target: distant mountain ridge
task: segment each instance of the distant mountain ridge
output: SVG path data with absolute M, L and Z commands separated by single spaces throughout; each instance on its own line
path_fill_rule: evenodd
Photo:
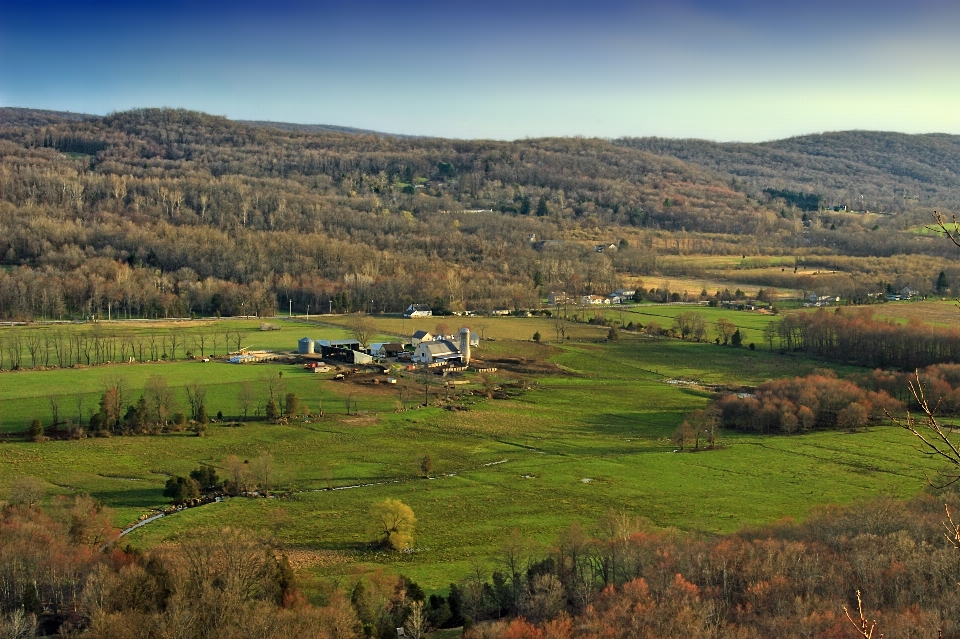
M 13 107 L 0 107 L 0 126 L 19 127 L 47 126 L 60 123 L 93 120 L 99 119 L 105 116 L 71 112 Z M 365 129 L 335 125 L 317 124 L 307 124 L 254 120 L 234 120 L 234 122 L 255 127 L 269 127 L 292 132 L 315 133 L 338 133 L 360 135 L 396 135 Z
M 960 209 L 960 136 L 945 134 L 908 134 L 866 131 L 846 131 L 802 136 L 762 143 L 720 143 L 695 139 L 628 138 L 617 140 L 616 144 L 675 158 L 728 175 L 745 183 L 755 191 L 767 189 L 787 190 L 821 195 L 826 205 L 845 205 L 851 208 L 902 212 L 914 203 Z
M 399 134 L 390 134 L 372 130 L 350 127 L 333 125 L 317 124 L 305 124 L 281 122 L 253 120 L 236 120 L 236 122 L 250 126 L 259 127 L 270 127 L 286 131 L 294 132 L 313 133 L 339 133 L 359 135 L 388 135 L 395 136 Z
M 94 115 L 61 111 L 22 108 L 14 107 L 0 107 L 0 127 L 23 127 L 44 126 L 68 122 L 73 122 L 97 119 L 99 116 Z
M 931 206 L 960 212 L 960 136 L 947 134 L 909 134 L 867 131 L 845 131 L 801 136 L 761 143 L 721 143 L 698 139 L 622 138 L 611 141 L 614 146 L 671 158 L 709 171 L 738 191 L 744 191 L 760 203 L 784 193 L 796 193 L 795 202 L 818 202 L 823 206 L 845 206 L 851 210 L 870 210 L 896 214 Z M 35 127 L 95 121 L 112 117 L 57 111 L 6 107 L 0 109 L 0 127 Z M 302 134 L 362 136 L 373 135 L 396 139 L 417 137 L 335 125 L 223 119 L 236 125 Z M 158 110 L 162 112 L 193 113 L 181 110 Z

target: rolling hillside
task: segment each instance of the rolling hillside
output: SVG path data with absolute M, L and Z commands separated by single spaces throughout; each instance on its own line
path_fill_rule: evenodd
M 617 140 L 620 145 L 680 159 L 742 180 L 755 193 L 760 194 L 766 189 L 788 190 L 822 196 L 825 206 L 845 205 L 850 208 L 897 213 L 911 211 L 919 207 L 939 207 L 960 210 L 960 136 L 943 134 L 911 135 L 883 132 L 849 131 L 805 136 L 757 144 L 719 143 L 701 140 L 675 140 L 659 138 L 637 138 Z

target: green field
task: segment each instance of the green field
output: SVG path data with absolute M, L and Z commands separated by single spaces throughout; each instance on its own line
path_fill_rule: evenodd
M 0 493 L 21 474 L 46 479 L 51 493 L 89 492 L 114 509 L 121 526 L 168 502 L 160 493 L 170 474 L 184 475 L 201 463 L 219 465 L 228 454 L 250 460 L 265 453 L 273 456 L 276 486 L 295 491 L 286 499 L 235 498 L 163 518 L 125 537 L 136 546 L 150 546 L 206 526 L 242 526 L 275 535 L 287 546 L 302 571 L 322 578 L 380 564 L 407 574 L 432 591 L 465 577 L 476 562 L 489 567 L 496 552 L 514 528 L 539 544 L 548 544 L 562 528 L 575 521 L 589 528 L 611 508 L 648 519 L 652 526 L 725 533 L 787 517 L 803 518 L 819 505 L 887 495 L 906 497 L 923 489 L 927 467 L 904 432 L 887 425 L 854 435 L 831 432 L 792 437 L 725 435 L 720 450 L 677 453 L 667 439 L 687 411 L 705 406 L 709 394 L 675 381 L 754 385 L 770 378 L 806 374 L 821 364 L 807 359 L 677 340 L 626 336 L 618 343 L 602 342 L 606 328 L 575 324 L 577 340 L 558 347 L 513 339 L 539 332 L 553 336 L 550 320 L 539 318 L 468 318 L 490 332 L 475 354 L 492 358 L 515 357 L 543 364 L 542 374 L 521 376 L 502 370 L 489 379 L 471 375 L 472 387 L 520 381 L 512 399 L 465 398 L 458 403 L 468 410 L 450 411 L 438 406 L 397 412 L 397 389 L 337 382 L 290 365 L 175 362 L 115 365 L 66 370 L 8 372 L 0 375 L 0 417 L 9 430 L 20 430 L 33 414 L 48 419 L 47 395 L 87 393 L 91 409 L 105 377 L 123 374 L 132 389 L 141 388 L 148 377 L 161 373 L 173 386 L 199 378 L 210 385 L 208 409 L 236 415 L 239 383 L 284 371 L 284 381 L 314 409 L 322 398 L 325 417 L 281 426 L 251 420 L 244 426 L 212 425 L 206 438 L 184 433 L 29 443 L 21 441 L 0 442 Z M 418 519 L 414 553 L 398 555 L 372 549 L 365 519 L 369 505 L 390 496 L 410 504 Z M 327 325 L 287 327 L 263 337 L 291 349 L 302 333 L 317 338 L 338 333 Z M 378 331 L 402 333 L 444 321 L 454 328 L 456 317 L 421 320 L 378 319 Z M 684 307 L 641 307 L 623 311 L 639 317 L 683 311 Z M 419 460 L 428 453 L 434 461 L 433 479 L 419 478 Z M 726 316 L 751 318 L 748 331 L 770 317 L 727 311 Z M 344 397 L 353 396 L 360 414 L 346 415 Z M 435 402 L 444 393 L 438 385 L 431 390 Z

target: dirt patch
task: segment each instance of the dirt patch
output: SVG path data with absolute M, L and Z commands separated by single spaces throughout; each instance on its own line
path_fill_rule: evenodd
M 318 566 L 327 568 L 348 563 L 352 560 L 348 555 L 340 551 L 301 549 L 293 549 L 285 552 L 287 558 L 292 568 L 297 572 Z
M 358 415 L 360 416 L 346 417 L 337 420 L 344 425 L 357 426 L 370 426 L 376 424 L 378 421 L 378 417 L 373 415 Z
M 568 375 L 568 371 L 553 363 L 534 359 L 515 357 L 498 357 L 496 358 L 485 358 L 482 362 L 472 362 L 471 365 L 478 367 L 495 367 L 500 370 L 523 374 L 534 375 Z

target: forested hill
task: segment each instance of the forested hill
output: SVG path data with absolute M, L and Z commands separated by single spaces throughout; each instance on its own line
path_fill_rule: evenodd
M 21 126 L 28 127 L 49 125 L 58 123 L 96 119 L 98 116 L 79 113 L 10 107 L 0 107 L 0 127 L 17 127 Z
M 342 133 L 362 135 L 392 135 L 371 130 L 342 126 L 318 124 L 303 124 L 283 122 L 251 120 L 237 120 L 238 123 L 251 126 L 270 127 L 292 132 L 315 133 Z
M 960 209 L 960 136 L 941 134 L 914 135 L 863 131 L 849 131 L 796 137 L 783 140 L 753 144 L 655 138 L 630 138 L 617 141 L 621 145 L 683 160 L 743 180 L 754 193 L 786 191 L 822 197 L 822 206 L 844 205 L 853 210 L 867 210 L 895 213 L 912 210 L 917 206 L 947 207 L 954 210 Z
M 606 293 L 620 286 L 624 274 L 651 273 L 658 251 L 714 252 L 792 251 L 801 246 L 874 255 L 947 249 L 933 239 L 883 232 L 890 220 L 840 214 L 801 220 L 801 211 L 707 168 L 611 141 L 575 138 L 536 139 L 511 142 L 451 140 L 340 132 L 314 132 L 250 125 L 185 110 L 147 109 L 94 117 L 3 111 L 8 123 L 0 128 L 0 317 L 62 316 L 95 313 L 109 305 L 134 315 L 267 311 L 290 299 L 296 309 L 319 308 L 400 310 L 410 303 L 429 301 L 454 308 L 536 305 L 542 292 L 555 287 L 573 294 Z M 616 244 L 619 251 L 594 251 L 599 242 Z M 565 240 L 544 246 L 538 240 Z

